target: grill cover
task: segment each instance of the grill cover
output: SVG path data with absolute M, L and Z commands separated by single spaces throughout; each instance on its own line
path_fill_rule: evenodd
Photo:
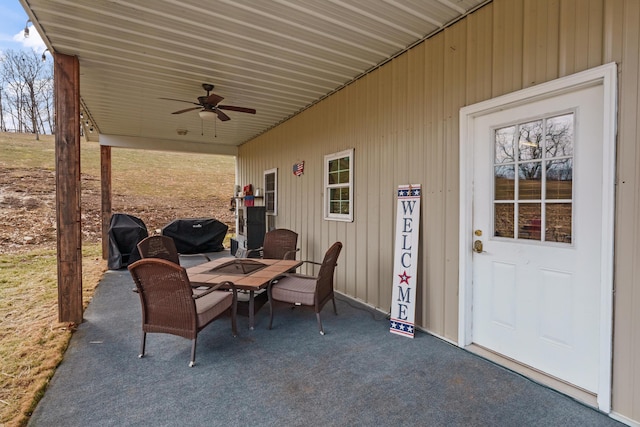
M 140 255 L 136 244 L 148 236 L 147 228 L 142 220 L 132 215 L 116 213 L 112 215 L 108 232 L 109 244 L 108 269 L 120 269 L 140 259 Z
M 178 252 L 182 254 L 196 254 L 208 252 L 218 252 L 224 250 L 223 242 L 228 230 L 228 226 L 221 222 L 212 218 L 194 218 L 192 219 L 178 219 L 171 222 L 162 229 L 162 234 L 173 238 Z

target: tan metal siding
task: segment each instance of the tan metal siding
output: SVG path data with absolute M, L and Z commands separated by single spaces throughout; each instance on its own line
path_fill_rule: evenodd
M 458 322 L 458 261 L 459 163 L 458 108 L 612 61 L 619 63 L 620 83 L 616 224 L 614 373 L 613 378 L 613 410 L 629 419 L 640 420 L 640 310 L 640 198 L 640 163 L 639 136 L 640 58 L 640 2 L 633 0 L 497 0 L 278 127 L 240 147 L 239 167 L 241 182 L 262 182 L 263 169 L 279 168 L 279 211 L 277 226 L 293 228 L 300 233 L 301 259 L 320 259 L 331 242 L 341 240 L 345 245 L 337 269 L 336 288 L 387 312 L 390 306 L 396 185 L 403 183 L 423 184 L 417 323 L 432 333 L 456 342 Z M 355 222 L 347 223 L 323 221 L 323 156 L 350 148 L 355 148 Z M 298 179 L 290 172 L 293 162 L 305 160 L 305 174 Z
M 628 0 L 607 3 L 607 38 L 612 44 L 605 49 L 611 56 L 604 59 L 617 61 L 619 65 L 619 93 L 616 213 L 615 256 L 615 301 L 613 380 L 613 410 L 629 418 L 640 422 L 640 335 L 640 238 L 640 151 L 638 147 L 640 140 L 640 111 L 638 105 L 640 94 L 640 2 Z
M 524 22 L 523 1 L 500 1 L 493 3 L 494 10 L 493 29 L 493 50 L 492 55 L 493 61 L 492 88 L 494 97 L 523 88 L 522 82 L 523 76 L 522 68 L 523 60 L 523 28 Z
M 559 27 L 560 7 L 560 0 L 541 0 L 525 2 L 524 16 L 526 16 L 524 23 L 523 56 L 523 86 L 528 87 L 556 78 L 558 74 Z

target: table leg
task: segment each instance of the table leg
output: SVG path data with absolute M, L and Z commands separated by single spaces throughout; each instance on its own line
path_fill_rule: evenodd
M 250 330 L 254 330 L 254 304 L 255 306 L 254 298 L 254 294 L 255 294 L 253 290 L 249 290 L 249 328 Z

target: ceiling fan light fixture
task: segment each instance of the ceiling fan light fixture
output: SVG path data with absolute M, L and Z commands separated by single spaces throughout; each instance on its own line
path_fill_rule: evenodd
M 204 109 L 199 112 L 199 114 L 200 118 L 204 120 L 215 120 L 217 116 L 217 115 L 214 111 L 205 109 Z

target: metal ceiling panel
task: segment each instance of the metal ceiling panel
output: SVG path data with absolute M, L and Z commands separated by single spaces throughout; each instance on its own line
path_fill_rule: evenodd
M 81 78 L 81 102 L 96 129 L 110 142 L 122 140 L 124 145 L 149 147 L 149 140 L 161 140 L 164 148 L 191 142 L 196 150 L 230 152 L 219 147 L 235 147 L 278 124 L 483 4 L 489 0 L 117 0 L 20 0 L 51 51 L 79 56 Z M 172 112 L 188 108 L 205 92 L 201 83 L 215 84 L 214 93 L 225 98 L 220 104 L 256 108 L 256 115 L 225 110 L 231 121 L 201 121 L 197 110 L 178 114 Z M 177 135 L 177 129 L 187 130 L 187 135 Z

